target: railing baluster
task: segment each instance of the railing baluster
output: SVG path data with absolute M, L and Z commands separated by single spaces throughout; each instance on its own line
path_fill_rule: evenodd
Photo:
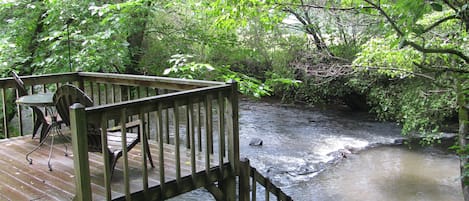
M 141 141 L 141 145 L 142 161 L 142 181 L 144 197 L 147 200 L 149 191 L 148 186 L 148 173 L 147 164 L 147 160 L 148 156 L 146 151 L 150 149 L 145 142 L 147 142 L 147 131 L 149 130 L 145 130 L 145 128 L 144 124 L 146 123 L 144 118 L 145 114 L 143 110 L 140 110 L 139 115 L 139 120 L 141 121 L 139 127 L 139 132 Z
M 265 180 L 265 187 L 264 185 L 265 189 L 265 201 L 269 201 L 270 199 L 270 184 L 269 186 L 270 182 L 270 180 L 271 179 L 267 178 Z
M 125 86 L 127 94 L 127 96 L 125 100 L 132 100 L 131 95 L 131 87 L 129 86 Z
M 97 85 L 97 91 L 98 101 L 98 105 L 101 105 L 102 104 L 101 97 L 101 84 L 99 83 L 95 84 Z
M 22 113 L 23 107 L 21 105 L 17 104 L 16 104 L 18 119 L 18 123 L 20 134 L 20 136 L 24 136 L 23 121 L 23 117 Z M 19 98 L 17 90 L 12 90 L 12 93 L 14 93 L 16 97 L 17 100 Z M 34 121 L 33 124 L 31 125 L 34 125 Z
M 136 88 L 136 99 L 140 99 L 141 97 L 141 88 L 142 87 L 138 86 Z
M 251 197 L 251 201 L 256 201 L 257 195 L 257 187 L 256 174 L 255 174 L 257 170 L 253 168 L 250 168 L 250 172 L 252 179 L 252 186 L 251 191 L 252 193 Z
M 130 169 L 128 166 L 128 159 L 127 138 L 127 133 L 125 125 L 126 125 L 127 116 L 126 112 L 126 108 L 122 108 L 120 117 L 121 137 L 122 145 L 121 143 L 122 149 L 122 155 L 124 170 L 123 174 L 124 176 L 124 187 L 126 200 L 129 201 L 131 200 L 130 191 L 130 172 L 129 174 Z
M 106 200 L 109 201 L 112 199 L 111 194 L 111 165 L 108 160 L 110 156 L 109 157 L 107 138 L 107 129 L 108 127 L 107 116 L 103 113 L 100 124 L 101 134 L 102 155 L 104 167 L 104 178 L 105 196 Z
M 95 102 L 94 95 L 94 83 L 92 82 L 90 82 L 90 89 L 91 101 L 92 99 L 94 103 Z
M 202 146 L 203 148 L 202 141 L 202 112 L 201 108 L 202 102 L 198 102 L 197 105 L 197 126 L 198 144 L 199 152 L 201 152 L 203 151 Z
M 180 159 L 181 161 L 180 154 L 180 142 L 179 135 L 180 137 L 179 122 L 179 103 L 176 99 L 176 101 L 174 101 L 174 111 L 173 109 L 174 123 L 175 135 L 174 139 L 175 143 L 175 151 L 176 171 L 176 181 L 178 185 L 181 184 L 181 170 Z
M 111 89 L 112 103 L 116 103 L 116 95 L 117 97 L 116 92 L 116 85 L 115 84 L 111 84 Z
M 189 149 L 191 148 L 190 137 L 190 132 L 191 128 L 190 130 L 191 124 L 190 125 L 191 118 L 189 116 L 189 106 L 191 101 L 189 99 L 188 102 L 186 106 L 185 105 L 186 110 L 185 108 L 186 125 L 186 141 L 185 139 L 186 144 L 186 148 Z
M 219 92 L 218 95 L 218 120 L 219 144 L 219 161 L 220 171 L 223 176 L 223 168 L 225 152 L 225 131 L 224 118 L 225 120 L 224 114 L 225 110 L 224 109 L 224 98 L 221 92 Z
M 105 98 L 104 96 L 105 100 L 105 104 L 106 104 L 110 103 L 108 101 L 109 96 L 108 98 L 108 84 L 106 83 L 102 85 L 104 85 L 104 94 Z
M 194 128 L 194 120 L 193 107 L 193 103 L 189 98 L 188 102 L 188 106 L 187 108 L 188 112 L 188 116 L 189 120 L 188 123 L 189 127 L 189 131 L 188 133 L 190 136 L 190 146 L 191 164 L 191 173 L 193 178 L 195 178 L 196 168 L 196 157 L 195 159 L 196 153 L 195 139 Z
M 204 104 L 205 110 L 205 129 L 206 133 L 205 140 L 206 142 L 205 159 L 206 172 L 209 173 L 210 167 L 210 154 L 213 153 L 213 144 L 211 140 L 212 130 L 212 116 L 211 103 L 211 99 L 209 95 L 205 96 Z
M 168 144 L 170 144 L 170 136 L 169 123 L 170 125 L 169 120 L 170 122 L 169 117 L 169 108 L 168 108 L 166 109 L 165 110 L 165 126 L 166 142 Z M 165 88 L 165 93 L 167 93 L 168 92 Z
M 165 190 L 165 177 L 164 158 L 164 150 L 163 131 L 162 109 L 162 105 L 159 101 L 158 105 L 157 118 L 158 122 L 158 126 L 157 130 L 159 138 L 159 167 L 161 194 L 160 194 L 162 197 Z
M 7 109 L 6 94 L 6 89 L 4 88 L 2 88 L 2 101 L 3 119 L 3 131 L 5 139 L 10 137 L 10 133 L 8 127 Z
M 147 112 L 146 115 L 146 122 L 149 122 L 146 124 L 147 130 L 148 131 L 152 130 L 151 129 L 151 123 L 150 125 L 151 119 L 151 112 Z M 147 86 L 146 90 L 147 98 L 149 95 L 149 89 Z M 147 134 L 148 139 L 151 139 L 150 131 L 148 135 Z

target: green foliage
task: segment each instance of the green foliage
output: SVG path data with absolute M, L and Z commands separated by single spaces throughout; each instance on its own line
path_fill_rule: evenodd
M 377 70 L 377 72 L 390 76 L 391 78 L 398 77 L 402 78 L 409 76 L 413 76 L 412 74 L 416 67 L 413 63 L 422 61 L 422 54 L 415 50 L 409 47 L 403 49 L 399 48 L 394 45 L 398 40 L 395 36 L 390 36 L 386 38 L 374 38 L 370 40 L 362 46 L 362 50 L 357 56 L 353 63 L 357 70 Z
M 190 55 L 178 55 L 173 55 L 169 62 L 173 64 L 172 67 L 168 68 L 164 71 L 164 75 L 181 78 L 190 79 L 198 79 L 211 80 L 222 81 L 226 82 L 230 80 L 235 80 L 239 85 L 239 89 L 241 93 L 259 98 L 262 96 L 270 95 L 271 90 L 269 86 L 254 78 L 241 73 L 230 70 L 228 66 L 222 66 L 214 68 L 209 64 L 204 64 L 193 62 L 194 61 L 188 62 L 194 56 Z
M 376 113 L 379 118 L 386 120 L 390 119 L 400 122 L 403 126 L 403 133 L 409 133 L 414 132 L 430 138 L 441 129 L 445 121 L 454 117 L 456 108 L 454 85 L 454 81 L 458 79 L 453 73 L 446 73 L 445 65 L 455 69 L 468 69 L 463 65 L 459 67 L 454 65 L 461 61 L 453 55 L 444 53 L 444 51 L 434 51 L 430 54 L 409 45 L 409 41 L 428 49 L 451 49 L 464 52 L 469 52 L 466 41 L 467 33 L 459 28 L 457 20 L 447 18 L 454 14 L 454 10 L 443 7 L 439 2 L 409 1 L 400 1 L 396 4 L 385 1 L 380 1 L 380 7 L 393 21 L 383 21 L 388 24 L 393 23 L 404 35 L 398 36 L 394 27 L 386 27 L 390 32 L 383 36 L 373 38 L 363 45 L 361 51 L 353 63 L 356 69 L 368 71 L 370 76 L 376 78 L 363 91 L 367 91 L 369 104 L 373 106 L 372 111 Z M 404 15 L 410 17 L 400 18 L 395 16 Z M 434 24 L 444 18 L 450 19 Z M 453 33 L 455 37 L 447 37 Z M 361 87 L 364 85 L 355 85 Z
M 424 136 L 428 134 L 436 133 L 444 123 L 455 115 L 455 102 L 454 95 L 450 90 L 446 90 L 431 92 L 435 87 L 430 81 L 419 78 L 409 78 L 396 82 L 391 82 L 384 86 L 376 85 L 369 90 L 368 99 L 372 106 L 372 111 L 376 113 L 381 120 L 394 120 L 401 123 L 403 128 L 402 130 L 403 134 L 414 132 Z
M 207 79 L 209 75 L 210 72 L 214 70 L 214 68 L 209 64 L 205 64 L 193 62 L 188 62 L 189 58 L 190 59 L 194 57 L 191 55 L 186 55 L 176 54 L 178 55 L 173 55 L 169 61 L 172 65 L 171 67 L 166 69 L 163 73 L 163 75 L 187 79 Z

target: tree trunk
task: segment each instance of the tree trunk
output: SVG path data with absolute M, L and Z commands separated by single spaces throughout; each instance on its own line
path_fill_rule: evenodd
M 38 50 L 39 44 L 39 36 L 44 30 L 44 24 L 43 20 L 44 20 L 47 14 L 47 13 L 44 9 L 38 16 L 37 22 L 34 31 L 32 38 L 31 36 L 31 41 L 29 41 L 29 44 L 28 49 L 30 52 L 30 56 L 25 62 L 21 64 L 23 67 L 20 72 L 17 73 L 27 75 L 31 75 L 37 70 L 32 66 L 36 53 L 37 48 Z
M 137 13 L 135 13 L 135 19 L 139 19 L 140 20 L 136 20 L 136 24 L 132 26 L 137 27 L 138 27 L 138 30 L 128 36 L 127 40 L 129 44 L 130 63 L 129 64 L 125 66 L 125 72 L 123 73 L 134 74 L 138 74 L 141 72 L 137 69 L 138 67 L 141 59 L 144 53 L 143 48 L 143 42 L 145 34 L 146 27 L 148 19 L 147 18 L 149 14 L 148 10 L 141 12 L 137 11 Z M 147 5 L 149 10 L 150 9 L 151 3 L 153 1 L 148 1 Z
M 327 46 L 321 38 L 319 34 L 319 29 L 317 25 L 312 22 L 308 11 L 304 8 L 299 8 L 302 9 L 303 15 L 299 13 L 302 11 L 296 11 L 291 8 L 286 8 L 283 10 L 295 16 L 296 19 L 303 25 L 305 33 L 313 37 L 313 41 L 316 47 L 319 51 L 327 50 Z
M 467 142 L 466 138 L 468 133 L 469 120 L 468 115 L 468 111 L 466 105 L 465 95 L 463 92 L 462 87 L 460 83 L 458 83 L 457 90 L 457 102 L 459 109 L 458 113 L 459 123 L 459 132 L 458 130 L 459 145 L 461 150 L 466 150 Z M 461 183 L 462 190 L 465 201 L 469 201 L 469 177 L 464 174 L 469 170 L 465 167 L 468 163 L 468 157 L 469 153 L 464 151 L 459 155 L 460 161 Z

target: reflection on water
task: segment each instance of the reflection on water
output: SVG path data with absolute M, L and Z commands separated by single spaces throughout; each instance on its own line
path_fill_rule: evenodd
M 240 156 L 249 158 L 253 166 L 284 190 L 296 200 L 303 201 L 315 200 L 322 201 L 349 200 L 378 200 L 382 201 L 407 200 L 442 200 L 449 201 L 463 200 L 457 179 L 459 174 L 458 161 L 454 155 L 448 155 L 432 150 L 409 150 L 405 147 L 389 146 L 380 146 L 394 143 L 395 139 L 400 139 L 400 128 L 392 123 L 375 122 L 372 117 L 363 113 L 355 113 L 342 108 L 322 109 L 299 106 L 288 106 L 275 103 L 240 101 Z M 174 198 L 170 200 L 214 200 L 204 189 Z M 254 138 L 259 138 L 263 140 L 263 146 L 257 147 L 249 146 L 249 141 Z M 340 157 L 343 152 L 347 153 L 347 158 Z

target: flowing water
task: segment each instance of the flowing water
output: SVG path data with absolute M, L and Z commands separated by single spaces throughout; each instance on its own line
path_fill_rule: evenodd
M 462 200 L 462 195 L 458 181 L 458 160 L 456 156 L 436 148 L 415 148 L 411 149 L 407 146 L 394 146 L 396 140 L 401 139 L 399 127 L 393 123 L 375 122 L 373 117 L 364 113 L 356 113 L 340 107 L 327 109 L 284 105 L 276 103 L 245 101 L 240 101 L 240 156 L 249 158 L 251 165 L 257 168 L 263 175 L 268 177 L 295 200 L 306 201 L 311 200 L 326 201 L 349 200 L 372 200 L 389 201 L 400 200 L 457 201 Z M 214 200 L 204 189 L 171 199 L 174 200 Z M 263 140 L 263 146 L 249 146 L 249 142 L 256 138 Z

